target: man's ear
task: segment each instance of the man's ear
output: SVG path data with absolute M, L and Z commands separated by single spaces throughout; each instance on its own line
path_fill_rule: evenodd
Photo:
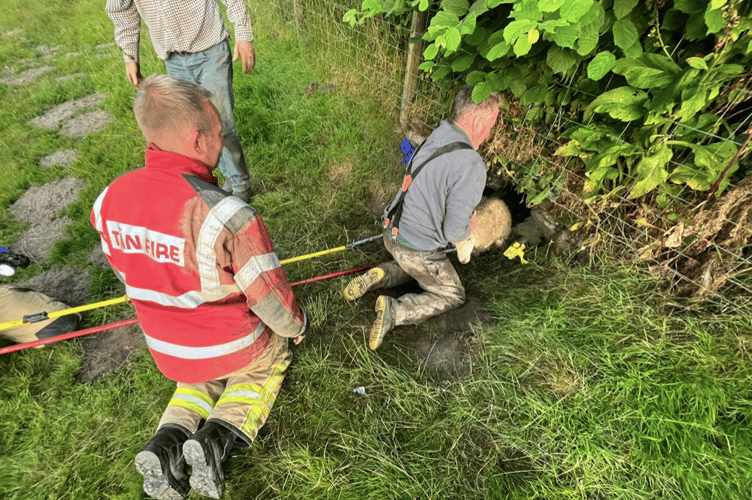
M 194 151 L 199 155 L 203 155 L 206 150 L 205 137 L 200 131 L 196 130 L 189 134 L 189 143 Z

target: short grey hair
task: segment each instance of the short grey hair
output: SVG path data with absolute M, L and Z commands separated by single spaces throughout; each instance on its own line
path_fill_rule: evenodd
M 474 87 L 470 85 L 466 85 L 457 93 L 452 110 L 450 120 L 456 121 L 466 115 L 472 113 L 488 113 L 498 109 L 502 103 L 502 98 L 498 92 L 492 92 L 489 97 L 479 103 L 475 103 L 472 98 Z
M 210 102 L 211 92 L 204 88 L 192 82 L 173 78 L 167 75 L 151 75 L 142 81 L 138 88 L 134 101 L 133 108 L 137 122 L 147 141 L 152 142 L 167 135 L 178 135 L 186 132 L 190 129 L 205 132 L 211 130 L 212 121 L 205 107 L 206 103 Z

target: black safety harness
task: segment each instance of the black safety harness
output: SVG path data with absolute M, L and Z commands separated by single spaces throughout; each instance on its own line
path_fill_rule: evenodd
M 417 149 L 407 167 L 407 172 L 404 178 L 400 194 L 394 205 L 389 211 L 384 220 L 384 226 L 386 231 L 391 225 L 391 233 L 394 238 L 398 237 L 399 227 L 399 223 L 402 213 L 405 197 L 408 189 L 415 178 L 427 164 L 438 157 L 451 152 L 462 149 L 473 149 L 473 147 L 467 143 L 458 141 L 446 145 L 438 149 L 426 160 L 422 163 L 413 171 L 412 169 L 413 163 L 424 143 Z

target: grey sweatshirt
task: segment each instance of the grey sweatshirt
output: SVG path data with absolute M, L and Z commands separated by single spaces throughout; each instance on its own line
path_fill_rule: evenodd
M 409 244 L 420 250 L 427 251 L 445 247 L 449 242 L 461 242 L 470 236 L 470 222 L 473 211 L 480 201 L 486 182 L 486 169 L 480 156 L 473 148 L 455 151 L 442 155 L 428 163 L 414 179 L 407 192 L 399 225 L 399 235 Z M 413 160 L 413 170 L 442 146 L 458 141 L 472 144 L 467 135 L 449 121 L 444 120 L 436 130 L 430 135 Z M 393 202 L 385 211 L 383 219 L 399 197 L 399 191 Z

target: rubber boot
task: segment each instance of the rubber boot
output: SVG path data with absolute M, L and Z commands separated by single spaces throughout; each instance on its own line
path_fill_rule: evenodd
M 186 461 L 192 468 L 192 473 L 190 479 L 190 484 L 194 491 L 203 496 L 218 499 L 222 497 L 225 488 L 223 466 L 232 449 L 235 437 L 233 432 L 225 427 L 212 421 L 208 421 L 192 436 L 183 444 L 183 451 Z
M 190 492 L 189 480 L 185 472 L 185 461 L 183 456 L 182 447 L 189 434 L 187 430 L 178 427 L 168 426 L 161 426 L 155 435 L 135 458 L 135 464 L 137 469 L 144 477 L 143 487 L 146 494 L 151 497 L 163 500 L 184 500 Z

